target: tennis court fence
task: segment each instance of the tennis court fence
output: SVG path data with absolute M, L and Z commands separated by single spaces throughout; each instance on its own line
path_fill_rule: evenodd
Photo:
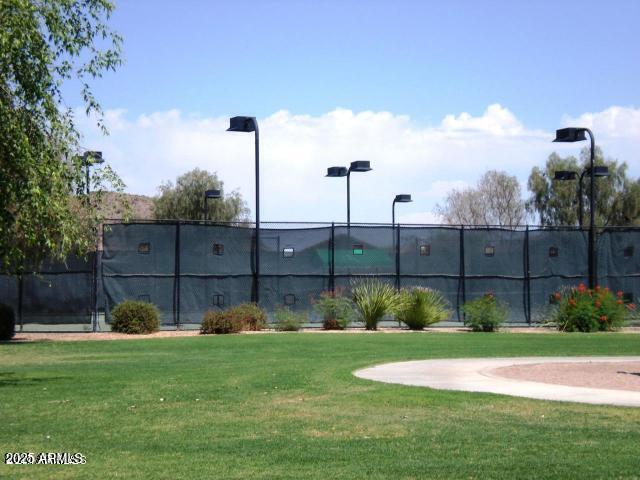
M 108 328 L 112 308 L 125 299 L 148 301 L 156 305 L 161 313 L 161 323 L 166 328 L 197 326 L 208 309 L 223 309 L 243 302 L 256 301 L 269 312 L 283 306 L 296 310 L 312 310 L 313 303 L 323 291 L 348 288 L 358 279 L 374 277 L 400 288 L 414 286 L 430 287 L 441 291 L 451 305 L 454 313 L 450 322 L 461 322 L 463 303 L 491 291 L 508 306 L 510 324 L 528 324 L 542 319 L 548 311 L 552 294 L 562 288 L 588 282 L 588 231 L 572 227 L 544 227 L 526 226 L 513 228 L 472 226 L 311 223 L 305 224 L 263 223 L 260 232 L 260 266 L 256 268 L 255 225 L 165 221 L 134 221 L 103 225 L 99 254 L 86 257 L 71 257 L 65 262 L 46 262 L 32 274 L 20 276 L 0 275 L 0 297 L 16 310 L 22 330 L 40 329 L 87 330 Z M 635 301 L 640 293 L 640 254 L 634 250 L 640 243 L 640 228 L 608 228 L 599 229 L 597 239 L 597 276 L 599 284 L 624 293 L 626 301 Z M 320 325 L 322 319 L 312 314 L 311 323 Z

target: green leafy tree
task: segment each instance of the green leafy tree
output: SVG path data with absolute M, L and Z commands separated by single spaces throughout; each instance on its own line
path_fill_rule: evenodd
M 581 173 L 589 166 L 589 147 L 581 150 L 580 161 L 572 156 L 562 158 L 555 152 L 548 157 L 544 170 L 534 166 L 528 180 L 528 189 L 531 193 L 527 203 L 527 209 L 533 214 L 538 214 L 541 225 L 577 225 L 579 216 L 578 185 L 577 181 L 562 181 L 554 180 L 554 171 L 565 170 Z M 640 180 L 627 178 L 627 163 L 604 157 L 601 147 L 596 147 L 594 158 L 595 165 L 607 165 L 610 176 L 595 178 L 596 196 L 596 224 L 600 226 L 613 225 L 640 225 Z M 583 221 L 585 226 L 589 226 L 590 180 L 588 173 L 583 180 Z
M 46 256 L 62 259 L 73 250 L 88 251 L 94 246 L 94 229 L 100 220 L 96 204 L 99 198 L 79 200 L 73 195 L 86 191 L 87 158 L 78 155 L 80 135 L 75 126 L 73 110 L 64 104 L 62 90 L 65 84 L 79 84 L 86 114 L 96 114 L 100 127 L 105 131 L 99 104 L 92 94 L 89 82 L 121 64 L 121 38 L 107 27 L 106 23 L 115 6 L 108 0 L 0 0 L 0 269 L 9 272 L 20 270 L 27 259 L 32 262 Z M 118 190 L 124 186 L 109 166 L 100 168 L 92 168 L 91 189 L 99 194 L 107 185 Z
M 159 187 L 160 195 L 154 199 L 154 214 L 157 219 L 170 219 L 193 220 L 204 219 L 204 191 L 212 189 L 221 190 L 222 198 L 208 200 L 208 219 L 221 222 L 235 222 L 248 220 L 249 211 L 239 192 L 235 191 L 225 195 L 223 181 L 219 180 L 216 173 L 211 173 L 197 168 L 178 177 L 175 184 L 170 181 L 165 182 Z

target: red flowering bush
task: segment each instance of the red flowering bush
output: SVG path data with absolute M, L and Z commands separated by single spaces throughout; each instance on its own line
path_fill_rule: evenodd
M 593 289 L 587 288 L 584 284 L 553 294 L 557 307 L 552 316 L 552 322 L 562 331 L 572 332 L 576 331 L 583 332 L 608 331 L 617 330 L 625 324 L 628 318 L 635 310 L 636 306 L 632 303 L 625 304 L 623 300 L 623 292 L 614 294 L 607 288 L 601 288 L 597 286 Z

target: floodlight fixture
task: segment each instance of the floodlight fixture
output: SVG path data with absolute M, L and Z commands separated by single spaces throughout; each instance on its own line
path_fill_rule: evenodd
M 556 137 L 552 142 L 563 143 L 569 143 L 586 140 L 585 133 L 588 130 L 584 128 L 564 128 L 556 130 Z
M 327 173 L 326 177 L 343 177 L 348 175 L 348 169 L 345 167 L 330 167 L 327 169 Z
M 561 170 L 559 171 L 555 171 L 554 174 L 554 180 L 565 181 L 571 180 L 575 180 L 578 176 L 577 172 L 573 171 L 565 171 Z
M 103 158 L 101 151 L 86 151 L 82 156 L 85 164 L 88 165 L 101 164 L 105 161 Z
M 356 160 L 358 161 L 353 161 L 350 166 L 349 171 L 354 172 L 366 172 L 372 170 L 370 166 L 370 161 L 360 160 Z
M 211 199 L 220 199 L 221 197 L 221 191 L 217 189 L 209 189 L 211 190 L 206 190 L 204 193 L 204 221 L 208 220 L 208 200 Z
M 253 132 L 258 130 L 257 122 L 255 117 L 243 116 L 237 116 L 230 118 L 230 126 L 226 131 L 235 132 Z

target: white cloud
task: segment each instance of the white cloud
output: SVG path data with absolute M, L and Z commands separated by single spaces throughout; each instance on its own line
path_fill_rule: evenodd
M 261 184 L 262 220 L 319 221 L 344 221 L 346 217 L 346 179 L 324 178 L 327 166 L 348 165 L 353 159 L 371 160 L 373 172 L 355 173 L 351 176 L 352 222 L 390 222 L 392 197 L 398 193 L 412 193 L 415 202 L 401 206 L 397 213 L 402 221 L 437 223 L 437 217 L 431 213 L 435 204 L 442 201 L 449 189 L 473 185 L 487 169 L 506 170 L 524 183 L 532 166 L 541 165 L 558 144 L 551 144 L 552 133 L 528 129 L 505 107 L 493 104 L 480 117 L 465 113 L 446 116 L 439 125 L 422 127 L 413 123 L 409 117 L 388 112 L 354 112 L 340 108 L 319 116 L 297 115 L 283 109 L 260 120 Z M 121 109 L 106 112 L 106 122 L 111 131 L 110 137 L 102 137 L 89 120 L 79 116 L 79 125 L 85 133 L 84 145 L 93 149 L 102 149 L 106 158 L 122 176 L 130 193 L 155 194 L 158 185 L 196 167 L 218 172 L 228 190 L 239 189 L 254 211 L 254 188 L 253 135 L 226 132 L 229 118 L 188 115 L 176 110 L 152 113 L 133 118 Z M 592 121 L 597 136 L 607 143 L 607 153 L 629 161 L 632 175 L 638 174 L 632 163 L 640 150 L 637 122 L 640 110 L 613 107 L 606 111 L 567 121 Z M 607 132 L 625 132 L 620 138 L 601 134 L 601 129 Z M 625 131 L 614 127 L 621 123 L 627 126 Z
M 585 113 L 576 118 L 565 116 L 562 123 L 566 126 L 574 126 L 590 128 L 594 133 L 597 141 L 602 135 L 605 138 L 634 138 L 640 141 L 640 109 L 636 109 L 629 107 L 612 106 L 600 112 L 592 113 Z

